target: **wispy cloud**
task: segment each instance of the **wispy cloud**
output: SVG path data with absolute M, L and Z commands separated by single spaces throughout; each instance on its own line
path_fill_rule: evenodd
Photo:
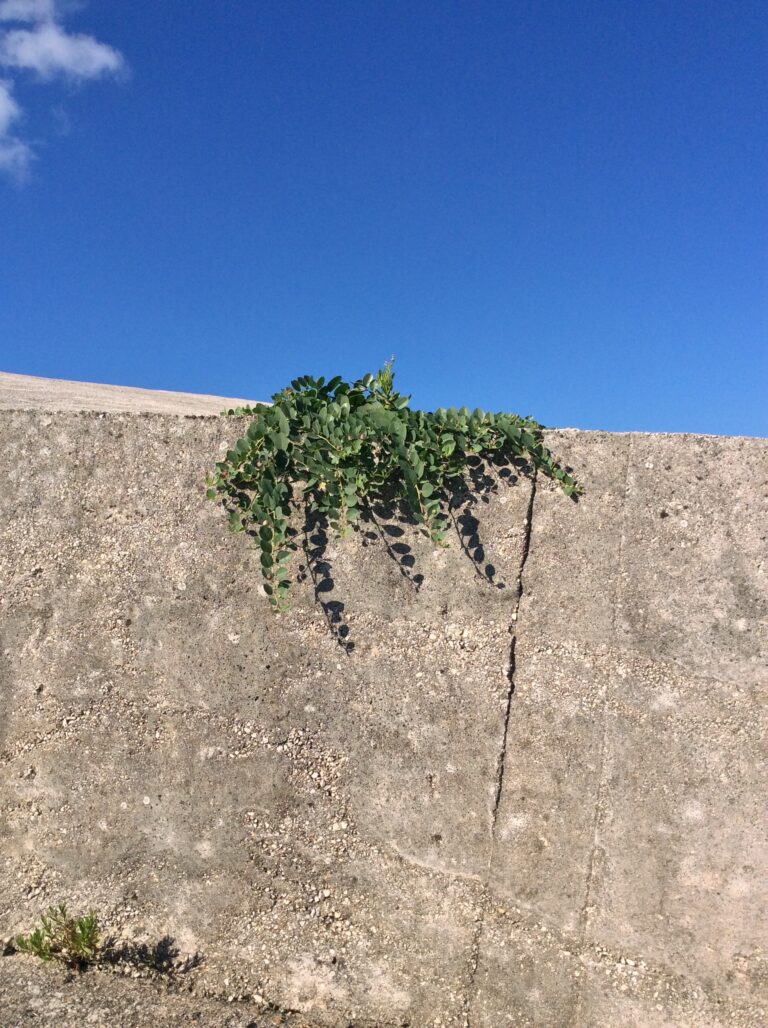
M 12 84 L 5 80 L 0 80 L 0 171 L 8 173 L 17 179 L 22 179 L 26 174 L 33 155 L 30 146 L 13 134 L 12 127 L 20 117 L 21 111 L 12 94 Z
M 128 69 L 120 51 L 88 35 L 68 32 L 62 24 L 62 10 L 54 0 L 0 0 L 0 68 L 6 69 L 6 75 L 31 73 L 40 81 L 64 79 L 73 83 L 122 75 Z M 14 133 L 22 113 L 14 97 L 12 79 L 0 79 L 0 171 L 6 171 L 18 178 L 24 177 L 34 156 L 31 146 Z
M 42 78 L 48 80 L 59 75 L 77 79 L 89 79 L 118 73 L 124 69 L 124 60 L 119 52 L 87 35 L 67 33 L 62 27 L 54 22 L 46 22 L 29 29 L 20 29 L 6 32 L 0 43 L 0 63 L 10 68 L 23 69 L 35 72 Z
M 0 0 L 0 21 L 37 22 L 55 19 L 55 13 L 54 0 Z

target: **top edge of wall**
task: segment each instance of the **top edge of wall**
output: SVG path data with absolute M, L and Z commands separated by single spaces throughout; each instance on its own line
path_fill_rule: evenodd
M 43 414 L 65 413 L 98 415 L 113 414 L 166 415 L 185 417 L 215 417 L 230 408 L 267 402 L 258 400 L 81 382 L 0 372 L 0 412 L 37 412 Z M 547 432 L 584 436 L 635 436 L 715 439 L 728 438 L 765 439 L 757 436 L 732 436 L 722 433 L 624 431 L 614 432 L 605 430 L 547 426 Z
M 0 372 L 0 411 L 20 410 L 46 412 L 146 413 L 180 415 L 219 415 L 223 409 L 253 404 L 260 401 L 209 395 L 79 382 Z

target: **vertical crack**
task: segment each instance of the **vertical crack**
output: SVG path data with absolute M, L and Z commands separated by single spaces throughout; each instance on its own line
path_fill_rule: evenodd
M 469 1028 L 470 1024 L 470 1008 L 475 992 L 475 983 L 479 962 L 481 938 L 489 901 L 488 877 L 492 868 L 495 852 L 497 819 L 503 788 L 512 701 L 515 689 L 517 626 L 520 606 L 524 591 L 523 576 L 530 547 L 537 479 L 535 468 L 531 476 L 531 487 L 524 528 L 524 535 L 518 575 L 514 607 L 511 617 L 510 632 L 512 636 L 510 647 L 502 738 L 500 750 L 497 758 L 493 801 L 491 810 L 490 841 L 486 880 L 483 885 L 480 901 L 480 907 L 470 953 L 470 972 L 463 1009 L 464 1023 Z
M 531 490 L 526 514 L 524 537 L 516 590 L 515 605 L 512 615 L 510 654 L 507 676 L 506 704 L 501 749 L 497 759 L 496 784 L 491 817 L 491 845 L 488 866 L 490 872 L 494 854 L 496 824 L 503 786 L 512 700 L 515 688 L 517 621 L 523 593 L 523 575 L 530 547 L 533 512 L 536 492 L 536 472 L 534 471 L 531 480 Z

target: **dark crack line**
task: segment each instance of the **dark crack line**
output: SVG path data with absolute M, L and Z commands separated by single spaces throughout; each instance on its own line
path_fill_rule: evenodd
M 463 1011 L 466 1027 L 470 1028 L 471 1004 L 475 994 L 475 986 L 480 954 L 480 944 L 489 900 L 490 888 L 489 879 L 495 853 L 496 827 L 503 788 L 509 730 L 515 685 L 517 628 L 520 606 L 524 591 L 523 576 L 530 548 L 534 505 L 536 494 L 536 470 L 531 475 L 531 490 L 527 509 L 523 545 L 517 581 L 517 587 L 510 631 L 512 636 L 508 669 L 505 711 L 501 747 L 497 760 L 494 797 L 491 812 L 490 842 L 487 872 L 480 901 L 480 910 L 470 952 L 470 971 Z
M 531 491 L 526 516 L 525 531 L 519 571 L 511 632 L 510 655 L 507 676 L 508 683 L 501 750 L 497 760 L 496 785 L 491 817 L 491 847 L 489 857 L 488 870 L 490 871 L 493 861 L 498 813 L 503 787 L 513 695 L 515 690 L 517 623 L 521 601 L 523 596 L 523 576 L 530 548 L 534 502 L 536 494 L 536 473 L 534 472 L 531 481 Z

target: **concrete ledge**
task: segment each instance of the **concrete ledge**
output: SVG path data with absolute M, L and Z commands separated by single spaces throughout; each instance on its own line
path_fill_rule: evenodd
M 257 401 L 207 395 L 135 388 L 60 380 L 0 372 L 0 410 L 33 410 L 49 412 L 78 411 L 91 411 L 117 413 L 158 413 L 184 415 L 219 415 L 223 409 L 251 404 Z

